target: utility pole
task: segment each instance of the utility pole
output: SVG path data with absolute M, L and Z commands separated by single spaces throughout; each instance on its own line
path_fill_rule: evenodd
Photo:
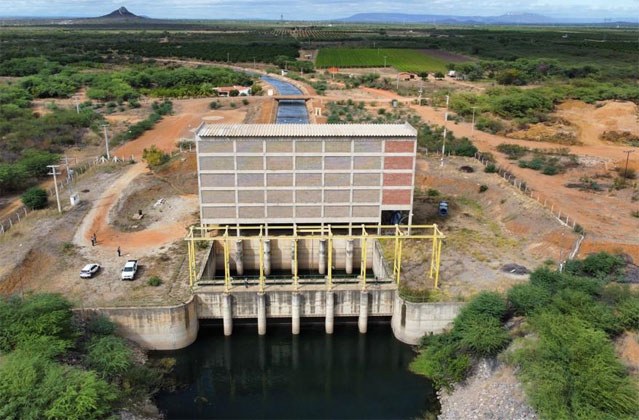
M 49 175 L 53 175 L 55 192 L 56 194 L 57 205 L 59 213 L 61 213 L 61 206 L 59 196 L 58 186 L 57 182 L 57 178 L 58 172 L 57 174 L 57 169 L 60 165 L 47 165 L 48 168 L 51 168 L 52 172 L 48 173 Z
M 74 94 L 73 98 L 76 109 L 76 113 L 79 114 L 79 100 L 76 94 L 75 96 Z
M 384 56 L 384 68 L 386 68 L 386 62 L 387 56 Z
M 102 126 L 104 131 L 105 145 L 106 149 L 106 153 L 107 159 L 110 159 L 109 146 L 109 142 L 107 130 L 108 125 L 107 124 L 103 124 Z
M 629 159 L 630 154 L 634 152 L 636 150 L 627 150 L 623 152 L 627 154 L 627 157 L 624 172 L 624 179 L 623 181 L 625 185 L 627 178 L 627 171 L 628 167 Z
M 254 66 L 253 66 L 255 70 L 256 68 L 256 57 L 253 57 Z
M 227 52 L 227 63 L 231 62 L 230 61 L 230 52 Z
M 445 147 L 446 143 L 447 131 L 447 121 L 448 115 L 449 99 L 449 95 L 446 95 L 446 108 L 444 124 L 443 140 L 442 147 L 442 155 L 440 163 L 440 166 L 444 166 Z

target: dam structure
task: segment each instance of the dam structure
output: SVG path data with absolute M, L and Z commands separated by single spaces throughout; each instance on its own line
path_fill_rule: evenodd
M 257 322 L 257 332 L 261 335 L 266 334 L 268 319 L 290 320 L 292 334 L 299 334 L 301 321 L 305 318 L 324 321 L 326 333 L 332 334 L 336 317 L 356 319 L 360 333 L 366 333 L 369 318 L 391 318 L 396 320 L 398 330 L 407 327 L 407 309 L 398 294 L 398 288 L 401 283 L 402 255 L 405 241 L 418 240 L 430 248 L 426 275 L 437 287 L 443 235 L 436 225 L 410 226 L 367 225 L 353 226 L 259 226 L 205 226 L 192 227 L 187 236 L 190 280 L 196 299 L 198 319 L 222 320 L 225 335 L 232 335 L 234 320 Z M 433 319 L 425 322 L 432 331 L 441 331 L 450 320 L 445 316 L 440 321 L 436 313 Z
M 149 349 L 170 350 L 184 348 L 196 340 L 201 321 L 221 322 L 225 336 L 232 335 L 234 323 L 255 323 L 258 335 L 267 334 L 269 323 L 290 323 L 293 336 L 303 333 L 303 321 L 322 322 L 327 334 L 332 334 L 336 322 L 356 322 L 360 333 L 366 333 L 370 320 L 389 320 L 396 339 L 415 345 L 424 334 L 441 332 L 451 324 L 463 304 L 454 302 L 410 301 L 402 296 L 402 271 L 404 247 L 407 241 L 416 241 L 410 249 L 419 249 L 424 261 L 417 262 L 423 281 L 419 287 L 438 287 L 443 235 L 437 225 L 412 225 L 417 139 L 417 131 L 408 124 L 337 124 L 315 125 L 290 113 L 294 104 L 302 112 L 305 100 L 292 101 L 290 109 L 280 107 L 287 99 L 280 101 L 279 124 L 234 125 L 202 124 L 196 131 L 197 172 L 199 185 L 200 223 L 190 228 L 185 238 L 188 251 L 187 270 L 192 295 L 187 301 L 175 306 L 82 309 L 83 316 L 106 315 L 115 321 L 121 334 Z M 284 91 L 278 86 L 281 95 L 299 95 L 299 91 Z
M 421 240 L 427 248 L 427 278 L 437 287 L 443 235 L 436 225 L 412 226 L 412 214 L 417 142 L 417 130 L 406 124 L 263 124 L 241 125 L 201 124 L 196 133 L 196 140 L 201 224 L 191 229 L 186 239 L 189 251 L 189 279 L 196 298 L 198 319 L 222 320 L 225 335 L 232 334 L 234 320 L 257 322 L 257 333 L 266 334 L 268 319 L 290 320 L 292 334 L 299 334 L 301 319 L 323 320 L 327 333 L 332 334 L 335 318 L 356 319 L 361 333 L 366 333 L 369 318 L 398 318 L 398 327 L 405 327 L 406 309 L 398 301 L 398 290 L 401 280 L 402 252 L 405 240 Z

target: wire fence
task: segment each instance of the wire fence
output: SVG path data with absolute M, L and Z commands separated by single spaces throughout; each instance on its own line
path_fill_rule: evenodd
M 582 226 L 577 223 L 575 218 L 570 215 L 556 203 L 554 201 L 538 191 L 532 189 L 526 182 L 519 179 L 514 175 L 510 167 L 505 167 L 496 163 L 491 159 L 488 158 L 479 151 L 473 157 L 485 166 L 494 165 L 494 172 L 500 176 L 516 188 L 525 195 L 535 200 L 551 213 L 552 216 L 563 226 L 570 229 L 578 235 L 576 240 L 567 256 L 566 260 L 560 262 L 560 272 L 567 260 L 571 260 L 575 258 L 585 237 L 585 232 Z
M 124 159 L 113 155 L 109 160 L 103 156 L 85 160 L 79 163 L 66 165 L 67 164 L 60 165 L 67 167 L 66 172 L 66 177 L 58 181 L 58 185 L 59 193 L 69 190 L 74 182 L 91 168 L 98 165 L 125 163 L 135 161 L 134 156 L 132 156 L 128 159 Z M 23 205 L 18 208 L 10 215 L 0 220 L 0 235 L 5 234 L 15 226 L 24 220 L 33 211 Z M 46 190 L 49 197 L 55 196 L 55 186 L 53 185 Z

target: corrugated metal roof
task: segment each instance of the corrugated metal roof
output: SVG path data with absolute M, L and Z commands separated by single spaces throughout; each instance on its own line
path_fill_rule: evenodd
M 403 124 L 240 124 L 236 125 L 216 124 L 203 124 L 197 133 L 201 138 L 238 137 L 416 137 L 417 131 L 409 123 Z

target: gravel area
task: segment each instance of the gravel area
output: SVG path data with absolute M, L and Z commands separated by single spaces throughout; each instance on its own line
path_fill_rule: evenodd
M 515 376 L 512 368 L 494 359 L 484 359 L 479 362 L 474 371 L 466 381 L 456 385 L 454 390 L 450 393 L 442 390 L 438 393 L 441 405 L 441 413 L 438 418 L 442 420 L 477 419 L 502 419 L 506 420 L 537 419 L 535 412 L 527 403 L 523 388 Z

